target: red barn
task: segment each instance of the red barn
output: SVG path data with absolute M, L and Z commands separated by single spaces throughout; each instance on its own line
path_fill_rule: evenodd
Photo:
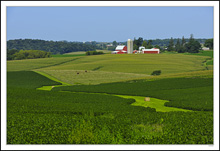
M 127 46 L 123 45 L 120 45 L 116 47 L 115 51 L 112 52 L 112 54 L 123 54 L 127 53 Z
M 120 45 L 116 47 L 115 51 L 127 51 L 127 46 L 123 45 Z
M 157 48 L 153 48 L 151 49 L 142 49 L 143 54 L 144 53 L 153 54 L 159 54 L 160 52 L 161 51 Z

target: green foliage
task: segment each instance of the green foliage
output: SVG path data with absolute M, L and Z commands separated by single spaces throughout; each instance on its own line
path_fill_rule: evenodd
M 133 44 L 133 50 L 138 50 L 140 48 L 135 44 Z
M 181 42 L 181 46 L 184 46 L 186 42 L 184 37 L 183 35 Z
M 174 45 L 174 41 L 172 37 L 171 38 L 169 42 L 169 44 L 167 50 L 170 51 L 175 51 L 179 53 L 189 52 L 190 53 L 198 53 L 201 49 L 201 45 L 199 41 L 194 39 L 192 34 L 191 33 L 190 39 L 186 41 L 184 37 L 182 37 L 182 40 L 180 44 L 180 41 L 179 37 L 176 41 L 175 47 Z
M 49 58 L 51 54 L 50 52 L 47 52 L 39 50 L 20 50 L 20 51 L 15 53 L 14 55 L 13 53 L 14 59 L 15 60 L 29 59 L 44 58 Z
M 198 53 L 199 51 L 200 49 L 201 51 L 201 44 L 193 38 L 193 35 L 191 35 L 191 37 L 188 43 L 185 44 L 186 53 L 187 52 L 192 53 Z
M 137 38 L 139 39 L 134 38 L 133 45 L 134 49 L 133 47 L 134 50 L 138 50 L 140 46 L 141 46 L 143 42 L 143 38 L 141 37 Z
M 160 75 L 161 74 L 161 70 L 157 70 L 153 71 L 151 75 Z
M 154 45 L 158 45 L 162 47 L 163 46 L 168 46 L 170 41 L 170 39 L 153 39 L 151 44 Z M 181 42 L 182 47 L 185 43 L 189 41 L 189 38 L 184 38 L 184 37 L 183 35 Z M 200 43 L 206 43 L 204 42 L 208 39 L 195 38 L 197 39 L 194 39 Z M 177 43 L 177 42 L 179 38 L 173 38 L 174 44 Z
M 115 50 L 116 46 L 111 46 L 107 48 L 108 50 L 113 51 Z
M 205 42 L 204 46 L 210 48 L 208 49 L 213 49 L 213 38 L 211 39 L 207 39 Z
M 152 81 L 137 80 L 135 81 L 121 82 L 105 84 L 95 85 L 85 85 L 87 86 L 80 85 L 76 86 L 60 87 L 53 89 L 53 91 L 58 91 L 62 90 L 62 91 L 85 92 L 94 92 L 114 94 L 130 95 L 139 96 L 149 96 L 155 98 L 166 100 L 169 100 L 170 102 L 165 104 L 168 106 L 194 110 L 204 110 L 213 111 L 213 78 L 170 78 L 168 79 L 163 79 Z
M 181 47 L 180 40 L 178 39 L 176 44 L 175 47 L 175 51 L 177 52 L 181 52 L 180 48 L 181 50 Z
M 115 47 L 119 44 L 115 41 L 112 42 L 114 43 L 112 43 L 114 47 Z
M 88 51 L 87 50 L 86 55 L 97 55 L 104 54 L 103 51 Z
M 146 40 L 144 40 L 142 44 L 142 47 L 143 45 L 146 49 L 148 45 L 148 44 Z
M 7 60 L 14 60 L 15 56 L 13 55 L 18 52 L 19 52 L 19 50 L 13 49 L 9 49 L 11 50 L 7 49 Z
M 28 50 L 41 50 L 45 51 L 50 52 L 53 54 L 61 54 L 70 52 L 83 51 L 88 51 L 95 50 L 95 45 L 92 44 L 94 43 L 89 44 L 80 42 L 76 42 L 58 41 L 47 41 L 43 40 L 25 39 L 17 39 L 15 40 L 11 40 L 7 41 L 7 48 L 9 49 Z
M 169 44 L 167 50 L 170 51 L 174 51 L 174 42 L 172 36 L 169 42 Z

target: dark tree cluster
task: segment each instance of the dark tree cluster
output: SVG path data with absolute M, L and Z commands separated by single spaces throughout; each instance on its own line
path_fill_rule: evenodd
M 161 47 L 166 46 L 167 47 L 169 45 L 170 39 L 156 39 L 152 40 L 152 43 L 151 44 L 155 46 L 156 45 L 160 46 Z M 204 42 L 208 39 L 204 39 L 198 38 L 194 40 L 198 41 L 200 43 L 206 43 Z M 173 42 L 176 43 L 177 43 L 177 42 L 179 38 L 173 38 Z M 188 38 L 183 39 L 186 41 L 184 42 L 189 42 L 190 39 Z
M 86 55 L 97 55 L 104 54 L 103 51 L 88 51 L 87 50 Z
M 7 41 L 7 47 L 8 49 L 25 50 L 41 50 L 45 51 L 50 52 L 53 54 L 60 54 L 72 52 L 81 51 L 92 51 L 96 49 L 96 43 L 86 44 L 88 43 L 76 42 L 58 41 L 48 41 L 42 40 L 24 39 L 17 39 L 15 40 L 11 40 Z
M 51 53 L 49 52 L 38 50 L 19 50 L 21 51 L 14 49 L 10 49 L 12 50 L 7 50 L 7 60 L 17 60 L 28 59 L 43 58 L 47 58 L 51 56 Z
M 208 49 L 213 49 L 213 38 L 211 39 L 207 39 L 205 42 L 204 46 L 210 48 Z
M 194 39 L 192 33 L 189 40 L 187 43 L 184 37 L 183 36 L 181 42 L 180 39 L 177 39 L 177 41 L 174 45 L 174 41 L 172 37 L 171 38 L 169 42 L 169 44 L 167 48 L 167 51 L 172 52 L 184 53 L 185 52 L 194 53 L 198 53 L 201 49 L 201 45 L 198 41 Z

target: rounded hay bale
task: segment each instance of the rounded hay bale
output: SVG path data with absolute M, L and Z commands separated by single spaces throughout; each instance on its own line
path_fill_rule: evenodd
M 146 97 L 145 96 L 144 101 L 150 101 L 150 97 Z

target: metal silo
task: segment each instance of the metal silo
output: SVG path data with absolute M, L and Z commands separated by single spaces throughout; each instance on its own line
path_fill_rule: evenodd
M 132 54 L 133 52 L 133 41 L 130 39 L 128 39 L 127 44 L 127 52 L 128 54 Z

